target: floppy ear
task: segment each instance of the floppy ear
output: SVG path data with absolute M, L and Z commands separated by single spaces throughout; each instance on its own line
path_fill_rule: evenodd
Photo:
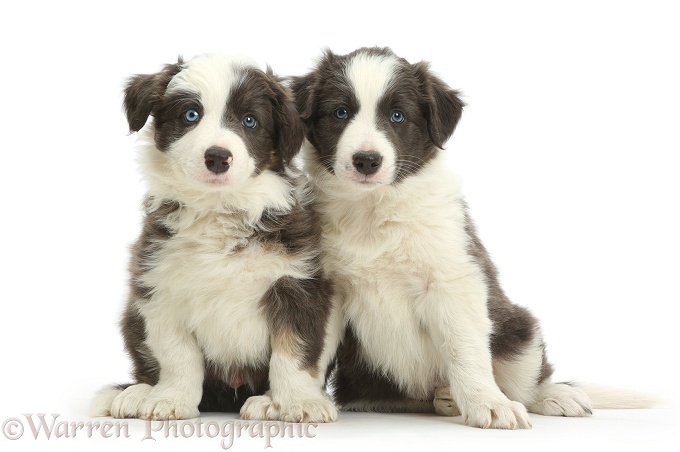
M 158 73 L 154 74 L 141 74 L 133 76 L 128 80 L 124 93 L 124 107 L 127 116 L 130 132 L 137 132 L 144 126 L 149 116 L 153 114 L 159 106 L 168 85 L 173 76 L 180 72 L 184 63 L 182 57 L 180 56 L 177 63 L 165 65 L 163 69 Z
M 291 87 L 295 100 L 295 104 L 298 112 L 303 121 L 308 128 L 311 127 L 312 117 L 316 107 L 317 94 L 324 79 L 331 79 L 335 74 L 333 69 L 337 64 L 337 57 L 330 49 L 326 48 L 322 56 L 318 59 L 315 70 L 303 76 L 296 76 L 290 77 L 291 83 Z
M 290 162 L 300 150 L 305 137 L 305 127 L 296 108 L 291 92 L 281 84 L 280 80 L 272 73 L 271 68 L 267 67 L 267 74 L 270 87 L 274 94 L 272 101 L 273 113 L 276 126 L 276 132 L 277 148 L 284 164 L 289 164 Z
M 305 125 L 310 126 L 309 121 L 314 110 L 314 100 L 317 83 L 316 71 L 303 76 L 295 76 L 291 77 L 291 87 L 293 94 L 297 111 Z
M 465 103 L 458 97 L 459 93 L 451 88 L 440 79 L 431 73 L 427 62 L 420 62 L 412 65 L 416 76 L 420 82 L 420 89 L 422 94 L 423 102 L 422 108 L 427 120 L 428 132 L 433 143 L 441 149 L 445 143 L 453 133 L 457 124 L 460 119 Z

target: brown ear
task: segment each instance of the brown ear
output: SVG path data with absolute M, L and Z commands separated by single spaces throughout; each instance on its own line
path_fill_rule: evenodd
M 305 123 L 307 126 L 315 107 L 314 101 L 317 83 L 316 73 L 312 72 L 304 76 L 295 76 L 291 77 L 291 87 L 295 101 L 295 106 L 300 117 Z
M 153 74 L 141 74 L 133 76 L 128 80 L 124 92 L 124 107 L 127 116 L 130 132 L 137 132 L 144 126 L 149 116 L 158 108 L 169 83 L 173 76 L 180 72 L 184 63 L 180 55 L 176 64 L 167 64 L 159 73 Z
M 461 117 L 465 104 L 459 97 L 459 93 L 451 88 L 440 79 L 431 73 L 428 62 L 420 62 L 412 65 L 416 76 L 419 80 L 423 103 L 422 107 L 427 120 L 428 132 L 433 143 L 441 149 L 445 143 L 453 133 Z
M 288 165 L 291 161 L 299 152 L 305 137 L 305 127 L 296 109 L 292 94 L 288 89 L 284 87 L 278 78 L 274 75 L 268 66 L 267 71 L 268 81 L 271 89 L 274 94 L 272 101 L 274 119 L 276 123 L 277 144 L 277 148 L 284 164 Z
M 291 83 L 291 87 L 295 100 L 295 105 L 300 116 L 307 127 L 310 127 L 313 114 L 316 108 L 317 95 L 324 78 L 332 79 L 334 75 L 334 68 L 337 64 L 338 57 L 329 49 L 325 49 L 323 54 L 317 63 L 315 70 L 303 76 L 296 76 L 290 77 Z

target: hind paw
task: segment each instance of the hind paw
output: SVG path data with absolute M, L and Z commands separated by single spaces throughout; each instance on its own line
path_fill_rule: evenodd
M 551 416 L 583 417 L 592 415 L 592 411 L 590 399 L 580 388 L 564 384 L 549 383 L 540 394 L 537 401 L 529 406 L 529 411 L 533 413 Z
M 436 414 L 443 416 L 455 417 L 460 415 L 461 413 L 451 395 L 449 386 L 436 388 L 433 403 Z

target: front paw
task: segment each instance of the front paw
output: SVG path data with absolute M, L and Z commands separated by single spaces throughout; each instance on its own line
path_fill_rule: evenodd
M 140 418 L 140 409 L 146 402 L 152 389 L 151 385 L 145 384 L 136 384 L 128 387 L 117 396 L 116 396 L 111 405 L 110 413 L 113 418 L 123 419 L 126 418 Z
M 141 419 L 161 421 L 168 420 L 179 420 L 196 418 L 200 416 L 200 412 L 195 404 L 191 404 L 176 400 L 161 398 L 153 398 L 148 400 L 146 404 L 142 409 L 140 415 Z
M 521 403 L 515 402 L 505 398 L 478 402 L 468 404 L 464 413 L 464 418 L 467 425 L 475 427 L 498 429 L 531 429 L 531 423 L 526 408 Z
M 274 401 L 271 397 L 269 393 L 262 396 L 254 396 L 249 398 L 241 409 L 240 414 L 242 419 L 251 420 L 276 420 L 288 422 L 306 422 L 310 423 L 327 422 L 334 422 L 337 418 L 337 408 L 327 397 L 323 396 L 314 399 L 290 401 Z
M 111 416 L 115 418 L 135 418 L 151 420 L 174 420 L 195 418 L 199 416 L 198 403 L 190 400 L 186 391 L 173 388 L 167 388 L 153 387 L 147 384 L 136 384 L 127 388 L 113 400 L 111 408 Z
M 252 396 L 248 398 L 240 410 L 240 418 L 246 420 L 269 420 L 268 413 L 273 404 L 272 400 L 268 393 L 260 396 Z
M 322 398 L 299 401 L 292 401 L 288 403 L 273 404 L 278 407 L 278 412 L 276 415 L 281 421 L 292 422 L 324 423 L 336 421 L 338 412 L 336 406 L 326 398 Z
M 164 388 L 154 387 L 150 393 L 147 399 L 140 409 L 139 416 L 141 419 L 162 421 L 167 420 L 178 420 L 196 418 L 200 416 L 198 408 L 198 402 L 195 401 L 196 397 L 189 397 L 186 391 L 173 388 Z

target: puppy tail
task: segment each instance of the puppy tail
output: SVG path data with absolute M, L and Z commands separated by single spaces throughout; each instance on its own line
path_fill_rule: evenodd
M 89 412 L 91 417 L 104 417 L 111 416 L 112 403 L 117 396 L 122 393 L 125 387 L 124 385 L 117 385 L 103 388 L 96 394 L 91 404 Z
M 652 408 L 660 405 L 664 403 L 663 399 L 655 395 L 647 393 L 592 384 L 578 384 L 573 385 L 584 391 L 591 400 L 592 408 L 597 409 L 643 409 Z

